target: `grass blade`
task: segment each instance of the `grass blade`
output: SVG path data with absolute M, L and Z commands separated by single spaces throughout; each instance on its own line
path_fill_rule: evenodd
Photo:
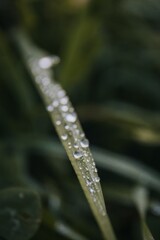
M 135 203 L 137 209 L 139 213 L 140 221 L 141 225 L 141 229 L 143 240 L 154 240 L 154 239 L 146 223 L 146 212 L 148 205 L 148 195 L 147 190 L 143 187 L 138 186 L 138 187 L 135 188 L 133 192 L 133 200 Z
M 89 203 L 93 213 L 102 232 L 105 239 L 110 240 L 114 240 L 116 239 L 106 210 L 99 177 L 97 173 L 97 169 L 93 158 L 89 148 L 89 143 L 85 136 L 79 121 L 76 113 L 66 93 L 59 84 L 54 81 L 50 70 L 51 65 L 58 62 L 58 58 L 46 57 L 44 53 L 32 45 L 28 40 L 21 32 L 17 32 L 14 36 L 20 48 L 26 64 L 33 77 L 33 79 L 38 90 L 41 95 L 44 102 L 59 136 L 74 169 L 84 192 Z

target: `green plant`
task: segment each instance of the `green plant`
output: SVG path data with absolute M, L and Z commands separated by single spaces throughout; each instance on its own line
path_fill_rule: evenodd
M 116 239 L 113 232 L 108 215 L 106 211 L 102 192 L 100 184 L 100 179 L 97 173 L 97 169 L 92 155 L 89 149 L 89 142 L 86 138 L 76 114 L 64 90 L 56 82 L 52 80 L 51 74 L 50 67 L 55 64 L 59 61 L 58 57 L 49 57 L 32 45 L 22 32 L 15 32 L 14 35 L 22 52 L 24 58 L 27 66 L 33 77 L 33 80 L 41 95 L 44 101 L 47 110 L 50 114 L 52 120 L 59 136 L 66 151 L 79 180 L 88 201 L 99 226 L 103 234 L 105 239 L 114 240 Z

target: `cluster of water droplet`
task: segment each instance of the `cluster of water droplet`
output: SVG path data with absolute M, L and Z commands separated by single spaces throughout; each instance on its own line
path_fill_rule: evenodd
M 45 70 L 49 68 L 54 64 L 54 59 L 49 57 L 44 57 L 42 58 L 29 58 L 29 66 L 42 95 L 47 105 L 47 110 L 50 114 L 55 125 L 58 133 L 60 136 L 64 146 L 70 154 L 74 160 L 73 165 L 81 175 L 89 192 L 92 197 L 94 203 L 99 211 L 103 216 L 106 215 L 105 207 L 102 194 L 101 189 L 99 182 L 100 180 L 98 176 L 97 171 L 94 160 L 91 153 L 89 149 L 89 141 L 86 139 L 80 124 L 77 118 L 77 115 L 65 91 L 61 87 L 60 85 L 52 81 L 50 70 Z

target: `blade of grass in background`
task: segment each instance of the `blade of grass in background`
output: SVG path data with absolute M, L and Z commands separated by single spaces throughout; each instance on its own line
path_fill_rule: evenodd
M 146 220 L 146 213 L 148 205 L 148 196 L 147 190 L 143 187 L 137 186 L 133 192 L 133 201 L 134 201 L 138 211 L 140 219 L 141 229 L 142 234 L 143 238 L 143 240 L 154 240 L 154 239 L 147 225 Z

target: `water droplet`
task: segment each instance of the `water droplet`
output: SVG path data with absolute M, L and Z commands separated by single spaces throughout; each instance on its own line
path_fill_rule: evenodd
M 40 59 L 39 62 L 39 66 L 43 69 L 47 69 L 51 67 L 53 63 L 52 59 L 49 57 L 44 57 Z
M 74 148 L 78 148 L 78 144 L 76 142 L 74 145 Z
M 83 155 L 81 151 L 75 151 L 73 154 L 73 155 L 75 158 L 76 159 L 80 159 Z
M 65 129 L 68 130 L 71 128 L 67 125 L 65 125 Z
M 72 113 L 70 113 L 65 116 L 66 121 L 69 122 L 74 123 L 76 121 L 77 117 L 76 113 L 74 112 Z
M 67 134 L 63 134 L 61 137 L 61 139 L 65 141 L 66 139 L 67 141 L 68 135 Z
M 89 189 L 90 193 L 94 193 L 96 191 L 91 187 L 89 187 Z
M 52 112 L 54 109 L 53 105 L 49 105 L 48 107 L 47 105 L 47 110 L 48 112 Z
M 75 132 L 78 136 L 80 132 L 80 130 L 79 129 L 75 129 Z
M 55 56 L 50 56 L 52 57 L 42 57 L 39 61 L 39 66 L 43 69 L 47 69 L 53 66 L 54 65 L 59 63 L 60 61 L 59 57 Z
M 59 98 L 63 98 L 66 94 L 67 93 L 63 90 L 59 90 L 57 94 L 57 95 Z
M 85 138 L 81 140 L 80 143 L 82 148 L 88 148 L 89 146 L 89 141 Z
M 56 107 L 60 106 L 59 105 L 59 102 L 56 100 L 53 101 L 53 106 Z
M 86 185 L 88 186 L 92 185 L 92 181 L 88 179 L 86 181 Z
M 50 79 L 46 77 L 42 79 L 42 85 L 44 86 L 48 86 L 50 82 Z
M 106 212 L 104 210 L 102 213 L 102 216 L 106 216 Z
M 69 100 L 67 96 L 64 97 L 60 99 L 60 103 L 63 105 L 67 104 Z
M 68 148 L 71 149 L 72 147 L 71 142 L 68 142 Z
M 65 106 L 61 106 L 61 110 L 64 112 L 67 112 L 68 110 L 68 106 L 64 105 Z
M 57 126 L 60 126 L 61 125 L 61 121 L 59 120 L 57 120 L 56 123 Z
M 100 182 L 100 178 L 98 177 L 97 176 L 94 180 L 94 182 L 98 182 L 96 183 Z

